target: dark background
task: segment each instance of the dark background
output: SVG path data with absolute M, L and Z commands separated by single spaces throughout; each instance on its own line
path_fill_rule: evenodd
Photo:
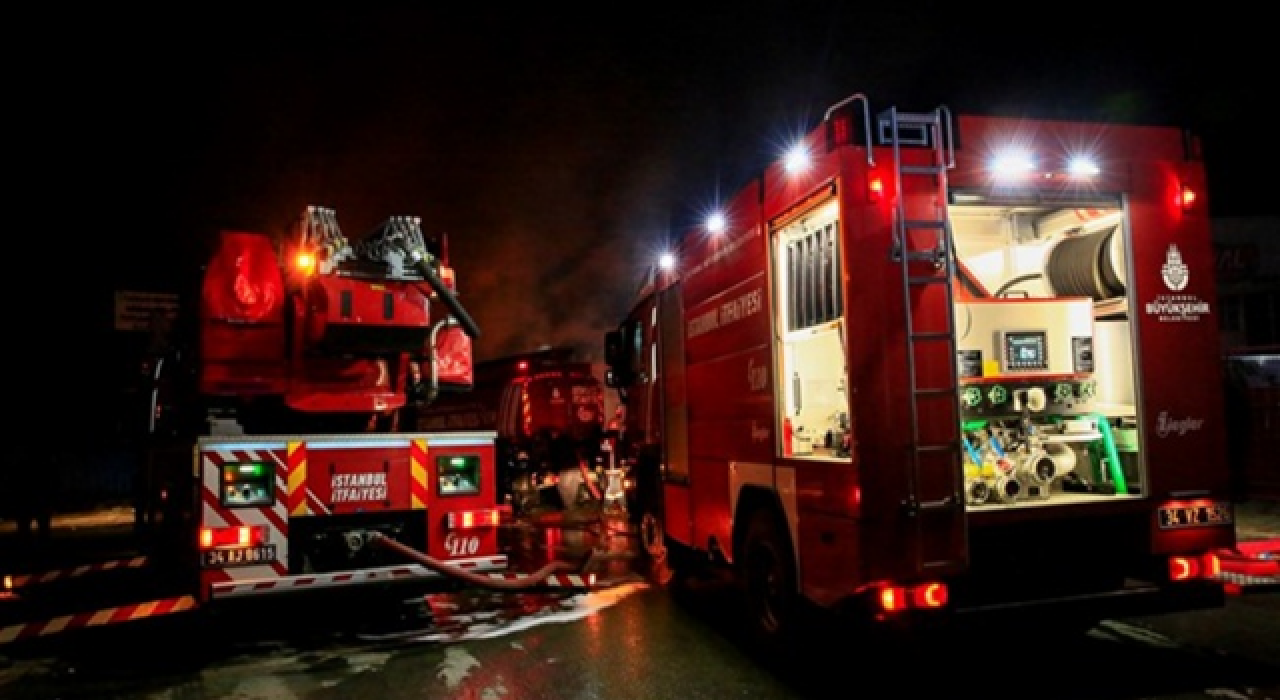
M 541 3 L 523 9 L 228 12 L 225 5 L 79 10 L 12 18 L 8 24 L 11 204 L 9 237 L 19 319 L 9 337 L 11 351 L 41 372 L 15 371 L 14 385 L 32 394 L 87 398 L 111 388 L 131 341 L 111 331 L 112 289 L 177 290 L 197 279 L 207 244 L 219 227 L 278 232 L 309 203 L 332 206 L 348 236 L 360 236 L 390 214 L 419 215 L 427 232 L 449 234 L 463 302 L 483 328 L 479 359 L 553 343 L 598 344 L 599 335 L 623 313 L 639 274 L 670 236 L 777 156 L 789 138 L 814 126 L 829 105 L 854 92 L 866 92 L 875 106 L 922 110 L 944 102 L 955 111 L 1190 126 L 1203 136 L 1210 176 L 1209 205 L 1213 216 L 1275 215 L 1280 208 L 1269 173 L 1280 160 L 1276 137 L 1274 32 L 1263 14 L 1222 3 L 1129 10 L 1074 4 L 1012 4 L 991 12 L 972 4 L 911 4 L 896 12 L 861 2 L 726 3 L 720 10 L 652 5 L 594 5 L 556 11 Z

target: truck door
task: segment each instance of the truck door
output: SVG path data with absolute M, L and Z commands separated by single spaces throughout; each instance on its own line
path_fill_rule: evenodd
M 690 494 L 691 478 L 689 465 L 688 420 L 684 343 L 684 317 L 681 286 L 676 284 L 659 292 L 656 297 L 656 306 L 651 325 L 655 326 L 657 343 L 650 342 L 649 351 L 656 375 L 649 386 L 656 394 L 652 403 L 657 405 L 662 434 L 664 469 L 664 522 L 667 534 L 686 544 L 693 544 L 693 515 Z

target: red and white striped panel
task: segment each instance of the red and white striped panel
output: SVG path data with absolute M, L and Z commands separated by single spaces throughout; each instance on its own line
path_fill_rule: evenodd
M 229 442 L 201 446 L 202 526 L 213 528 L 247 526 L 260 526 L 266 534 L 264 544 L 275 544 L 278 561 L 274 564 L 224 568 L 216 571 L 216 577 L 225 581 L 254 581 L 285 576 L 288 572 L 288 516 L 286 500 L 285 443 L 242 443 Z M 276 473 L 276 496 L 274 505 L 269 507 L 228 508 L 221 505 L 220 495 L 222 466 L 228 463 L 246 463 L 250 462 L 273 465 Z
M 121 569 L 133 569 L 145 567 L 148 563 L 147 557 L 141 556 L 130 558 L 106 561 L 82 565 L 66 569 L 52 570 L 31 574 L 12 575 L 9 587 L 14 588 L 45 584 L 67 579 L 80 577 L 92 573 Z
M 590 588 L 596 586 L 596 579 L 595 574 L 582 574 L 552 573 L 544 580 L 538 583 L 539 586 L 574 588 Z M 530 579 L 531 575 L 527 573 L 519 573 L 506 572 L 502 573 L 491 573 L 485 574 L 490 578 L 497 580 L 523 580 Z
M 27 622 L 0 628 L 0 645 L 19 642 L 39 637 L 49 636 L 77 629 L 122 623 L 162 615 L 174 614 L 194 610 L 197 606 L 195 599 L 189 596 L 138 603 L 63 616 L 41 621 Z
M 290 576 L 249 581 L 240 579 L 230 582 L 212 584 L 212 599 L 221 599 L 304 590 L 396 581 L 444 578 L 443 574 L 418 564 L 412 564 L 353 571 Z M 451 566 L 481 572 L 504 569 L 508 566 L 507 556 L 503 555 L 448 561 Z

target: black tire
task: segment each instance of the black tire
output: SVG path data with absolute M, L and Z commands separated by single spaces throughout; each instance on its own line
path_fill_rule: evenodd
M 781 516 L 768 507 L 760 507 L 751 512 L 743 539 L 741 552 L 737 559 L 737 579 L 742 592 L 747 615 L 746 619 L 748 635 L 759 650 L 772 652 L 786 649 L 794 637 L 799 613 L 799 601 L 796 593 L 797 583 L 793 552 L 788 532 L 781 522 Z

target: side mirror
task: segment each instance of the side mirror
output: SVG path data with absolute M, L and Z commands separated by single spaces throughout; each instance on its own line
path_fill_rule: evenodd
M 622 334 L 618 329 L 606 332 L 604 340 L 604 362 L 611 368 L 617 367 L 620 363 L 620 356 L 622 352 Z
M 605 360 L 606 364 L 605 383 L 608 388 L 622 389 L 633 384 L 635 375 L 632 367 L 634 360 L 630 347 L 626 341 L 628 337 L 620 329 L 607 332 L 605 336 Z

